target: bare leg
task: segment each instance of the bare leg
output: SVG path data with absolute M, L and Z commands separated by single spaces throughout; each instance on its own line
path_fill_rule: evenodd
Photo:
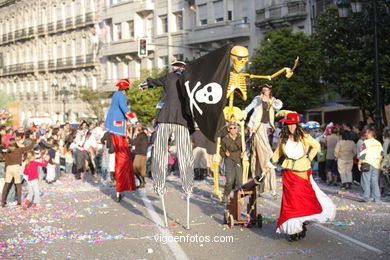
M 16 184 L 17 196 L 18 201 L 18 205 L 21 205 L 22 189 L 22 184 Z
M 5 183 L 3 188 L 2 195 L 2 206 L 4 207 L 6 204 L 6 197 L 9 185 L 9 183 Z

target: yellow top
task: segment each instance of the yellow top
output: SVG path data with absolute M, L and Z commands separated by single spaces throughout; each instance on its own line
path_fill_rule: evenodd
M 305 172 L 311 169 L 311 161 L 313 160 L 320 148 L 320 144 L 314 138 L 307 134 L 306 133 L 302 141 L 301 140 L 303 147 L 304 151 L 304 155 L 298 159 L 295 160 L 287 157 L 285 149 L 285 144 L 282 144 L 280 139 L 279 144 L 274 153 L 271 159 L 271 161 L 275 166 L 280 159 L 284 154 L 285 158 L 282 164 L 282 168 L 286 170 L 290 170 L 298 172 Z M 310 149 L 309 155 L 307 154 L 309 150 Z

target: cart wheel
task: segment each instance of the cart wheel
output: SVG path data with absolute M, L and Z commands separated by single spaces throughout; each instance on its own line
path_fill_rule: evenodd
M 262 228 L 262 215 L 260 214 L 257 215 L 257 221 L 259 229 L 260 228 Z
M 228 224 L 229 216 L 230 215 L 229 211 L 225 210 L 224 215 L 224 224 Z
M 229 221 L 228 225 L 230 228 L 234 227 L 234 219 L 233 215 L 229 215 Z

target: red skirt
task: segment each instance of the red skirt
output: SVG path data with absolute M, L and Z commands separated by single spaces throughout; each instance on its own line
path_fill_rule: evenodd
M 283 188 L 282 203 L 281 207 L 280 216 L 277 223 L 277 229 L 285 222 L 290 219 L 318 214 L 322 212 L 322 207 L 319 201 L 310 181 L 312 170 L 304 173 L 295 173 L 289 170 L 283 170 L 282 180 L 283 182 Z
M 133 168 L 132 159 L 128 143 L 126 137 L 118 135 L 111 134 L 112 139 L 115 152 L 115 170 L 116 188 L 116 192 L 119 192 L 131 190 L 136 190 L 135 179 Z

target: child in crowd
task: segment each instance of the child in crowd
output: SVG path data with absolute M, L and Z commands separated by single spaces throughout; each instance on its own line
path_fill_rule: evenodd
M 50 149 L 49 147 L 48 153 L 50 157 L 49 162 L 49 163 L 47 166 L 47 173 L 46 180 L 48 184 L 52 184 L 55 180 L 56 176 L 56 162 L 55 162 L 58 145 L 57 143 L 54 143 Z
M 6 203 L 6 199 L 8 188 L 13 178 L 16 186 L 18 201 L 18 205 L 21 205 L 22 189 L 21 180 L 22 182 L 21 173 L 21 166 L 23 154 L 33 148 L 35 144 L 34 141 L 30 146 L 18 148 L 15 138 L 11 138 L 8 143 L 7 152 L 5 153 L 6 175 L 5 180 L 5 184 L 3 188 L 2 197 L 2 207 L 5 207 Z
M 48 160 L 51 158 L 47 155 L 45 156 L 45 160 L 42 164 L 42 162 L 35 161 L 36 157 L 35 152 L 31 151 L 27 153 L 27 160 L 26 158 L 25 164 L 24 175 L 28 175 L 28 182 L 27 186 L 28 190 L 28 194 L 23 206 L 23 210 L 27 210 L 29 204 L 32 200 L 33 196 L 34 197 L 33 208 L 34 212 L 39 210 L 38 204 L 40 201 L 39 178 L 38 180 L 38 167 L 46 167 L 48 164 Z
M 36 158 L 35 160 L 39 161 L 43 160 L 44 156 L 48 154 L 48 153 L 47 149 L 43 148 L 42 148 L 35 150 L 35 154 Z M 38 171 L 39 175 L 39 181 L 45 180 L 46 179 L 47 169 L 46 167 L 40 167 Z
M 66 164 L 65 171 L 67 173 L 73 173 L 72 171 L 73 161 L 74 163 L 73 155 L 73 151 L 71 150 L 67 150 L 66 154 L 65 155 L 65 166 Z

